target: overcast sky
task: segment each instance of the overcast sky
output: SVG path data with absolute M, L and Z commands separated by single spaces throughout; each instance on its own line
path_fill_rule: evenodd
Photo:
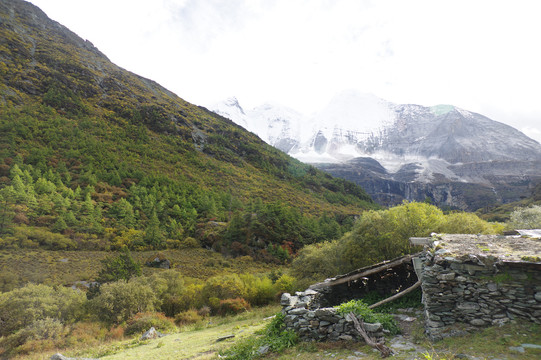
M 156 81 L 191 103 L 206 106 L 234 95 L 246 109 L 268 102 L 277 102 L 307 114 L 320 110 L 335 94 L 347 89 L 357 89 L 396 103 L 411 103 L 423 105 L 450 104 L 482 114 L 515 127 L 541 142 L 541 2 L 534 0 L 372 0 L 30 0 L 52 18 L 91 42 L 119 66 Z

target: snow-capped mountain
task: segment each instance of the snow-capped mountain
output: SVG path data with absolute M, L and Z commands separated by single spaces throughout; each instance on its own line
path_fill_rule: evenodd
M 454 184 L 454 189 L 461 188 L 463 193 L 473 193 L 489 202 L 514 201 L 521 195 L 526 195 L 531 182 L 541 180 L 541 145 L 514 128 L 481 115 L 449 105 L 441 105 L 430 107 L 408 104 L 394 104 L 369 94 L 364 94 L 354 91 L 346 91 L 335 96 L 323 110 L 308 116 L 282 106 L 266 104 L 245 112 L 234 97 L 214 106 L 212 110 L 257 134 L 265 141 L 304 162 L 313 164 L 333 174 L 359 183 L 377 200 L 383 203 L 393 203 L 403 200 L 424 200 L 427 196 L 438 203 L 472 209 L 484 202 L 455 195 L 450 186 L 436 187 L 442 184 Z M 465 184 L 476 189 L 464 190 Z

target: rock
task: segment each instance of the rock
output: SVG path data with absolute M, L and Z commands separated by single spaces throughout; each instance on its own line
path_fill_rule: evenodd
M 509 347 L 509 350 L 512 351 L 521 353 L 525 353 L 525 348 L 521 346 L 517 347 Z
M 170 269 L 170 265 L 171 265 L 170 261 L 161 253 L 159 253 L 154 256 L 149 257 L 145 263 L 146 266 L 165 269 Z
M 526 344 L 528 343 L 520 345 L 524 348 L 537 349 L 541 349 L 541 345 L 533 344 Z
M 270 349 L 271 348 L 267 345 L 263 346 L 261 346 L 256 352 L 257 354 L 261 356 L 267 354 Z
M 537 292 L 534 296 L 535 300 L 539 302 L 541 302 L 541 292 Z
M 292 296 L 288 293 L 283 293 L 281 299 L 281 305 L 284 306 L 295 306 L 295 305 L 298 301 L 298 297 L 296 296 Z
M 480 319 L 474 319 L 470 321 L 470 324 L 476 326 L 482 326 L 486 325 L 486 322 L 484 320 Z
M 437 276 L 437 280 L 438 279 L 442 281 L 453 281 L 455 278 L 456 274 L 454 272 L 452 273 L 442 274 Z
M 98 359 L 90 358 L 71 358 L 61 355 L 63 354 L 57 353 L 48 358 L 51 360 L 96 360 Z
M 308 311 L 307 309 L 303 308 L 296 308 L 294 309 L 289 311 L 288 315 L 303 315 L 307 313 Z
M 379 323 L 364 323 L 364 327 L 367 332 L 375 332 L 379 331 L 382 327 L 383 326 Z
M 70 359 L 64 356 L 59 353 L 55 354 L 50 357 L 50 360 L 67 360 Z
M 153 327 L 150 328 L 150 329 L 141 336 L 140 340 L 146 340 L 159 338 L 164 336 L 166 335 L 159 332 Z

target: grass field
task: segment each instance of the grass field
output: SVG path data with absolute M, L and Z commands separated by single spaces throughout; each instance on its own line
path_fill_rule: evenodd
M 17 286 L 21 286 L 29 282 L 51 285 L 73 285 L 76 281 L 87 280 L 93 280 L 101 268 L 101 260 L 109 256 L 114 256 L 116 253 L 101 251 L 53 251 L 37 249 L 20 249 L 16 250 L 0 250 L 0 290 L 7 291 Z M 201 279 L 206 279 L 217 274 L 232 273 L 265 273 L 279 268 L 275 265 L 255 262 L 248 257 L 242 257 L 231 260 L 218 253 L 199 248 L 187 248 L 189 249 L 154 251 L 132 252 L 134 259 L 142 264 L 150 257 L 160 252 L 171 261 L 171 267 L 180 271 L 184 276 Z M 144 275 L 160 270 L 143 266 Z

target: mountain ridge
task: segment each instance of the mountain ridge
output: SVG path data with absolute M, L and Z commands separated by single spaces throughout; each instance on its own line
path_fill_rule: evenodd
M 458 207 L 462 209 L 477 210 L 471 206 L 484 206 L 491 203 L 516 201 L 519 197 L 529 193 L 532 184 L 541 179 L 541 171 L 536 171 L 537 165 L 541 160 L 541 145 L 514 128 L 481 115 L 450 105 L 439 105 L 428 107 L 412 104 L 394 104 L 371 95 L 347 91 L 334 97 L 328 106 L 318 113 L 299 120 L 277 115 L 281 112 L 271 109 L 269 117 L 279 118 L 283 129 L 295 127 L 303 128 L 305 132 L 302 136 L 289 131 L 283 138 L 273 139 L 270 144 L 306 163 L 310 163 L 334 175 L 344 177 L 361 185 L 382 204 L 391 205 L 404 199 L 417 201 L 429 198 L 444 206 Z M 478 197 L 485 197 L 486 201 L 470 198 L 461 198 L 460 194 L 449 195 L 449 189 L 435 189 L 434 184 L 441 188 L 442 183 L 454 184 L 454 189 L 463 187 L 460 183 L 469 184 L 475 188 L 466 192 L 479 192 Z M 371 158 L 379 163 L 385 171 L 370 174 L 371 182 L 367 182 L 366 174 L 360 175 L 365 169 L 356 167 L 356 158 Z M 397 181 L 401 190 L 388 196 L 396 195 L 396 200 L 384 200 L 385 188 L 393 187 L 389 184 Z M 236 122 L 235 113 L 227 114 L 227 108 L 221 108 L 221 112 Z M 487 196 L 487 190 L 495 195 Z M 248 125 L 250 120 L 243 119 Z M 288 146 L 281 146 L 284 141 Z
M 363 209 L 376 206 L 360 187 L 301 163 L 267 144 L 235 123 L 204 108 L 187 102 L 155 82 L 121 68 L 113 63 L 91 44 L 49 18 L 38 7 L 21 0 L 0 0 L 0 113 L 0 200 L 7 204 L 0 213 L 0 246 L 44 246 L 76 248 L 92 247 L 105 250 L 125 246 L 132 249 L 175 247 L 187 238 L 190 245 L 198 244 L 233 255 L 248 255 L 264 259 L 283 258 L 286 246 L 292 253 L 306 242 L 318 241 L 323 235 L 313 229 L 330 229 L 338 233 L 350 226 L 352 217 Z M 296 229 L 272 230 L 278 218 Z M 258 221 L 249 222 L 252 214 L 259 215 Z

